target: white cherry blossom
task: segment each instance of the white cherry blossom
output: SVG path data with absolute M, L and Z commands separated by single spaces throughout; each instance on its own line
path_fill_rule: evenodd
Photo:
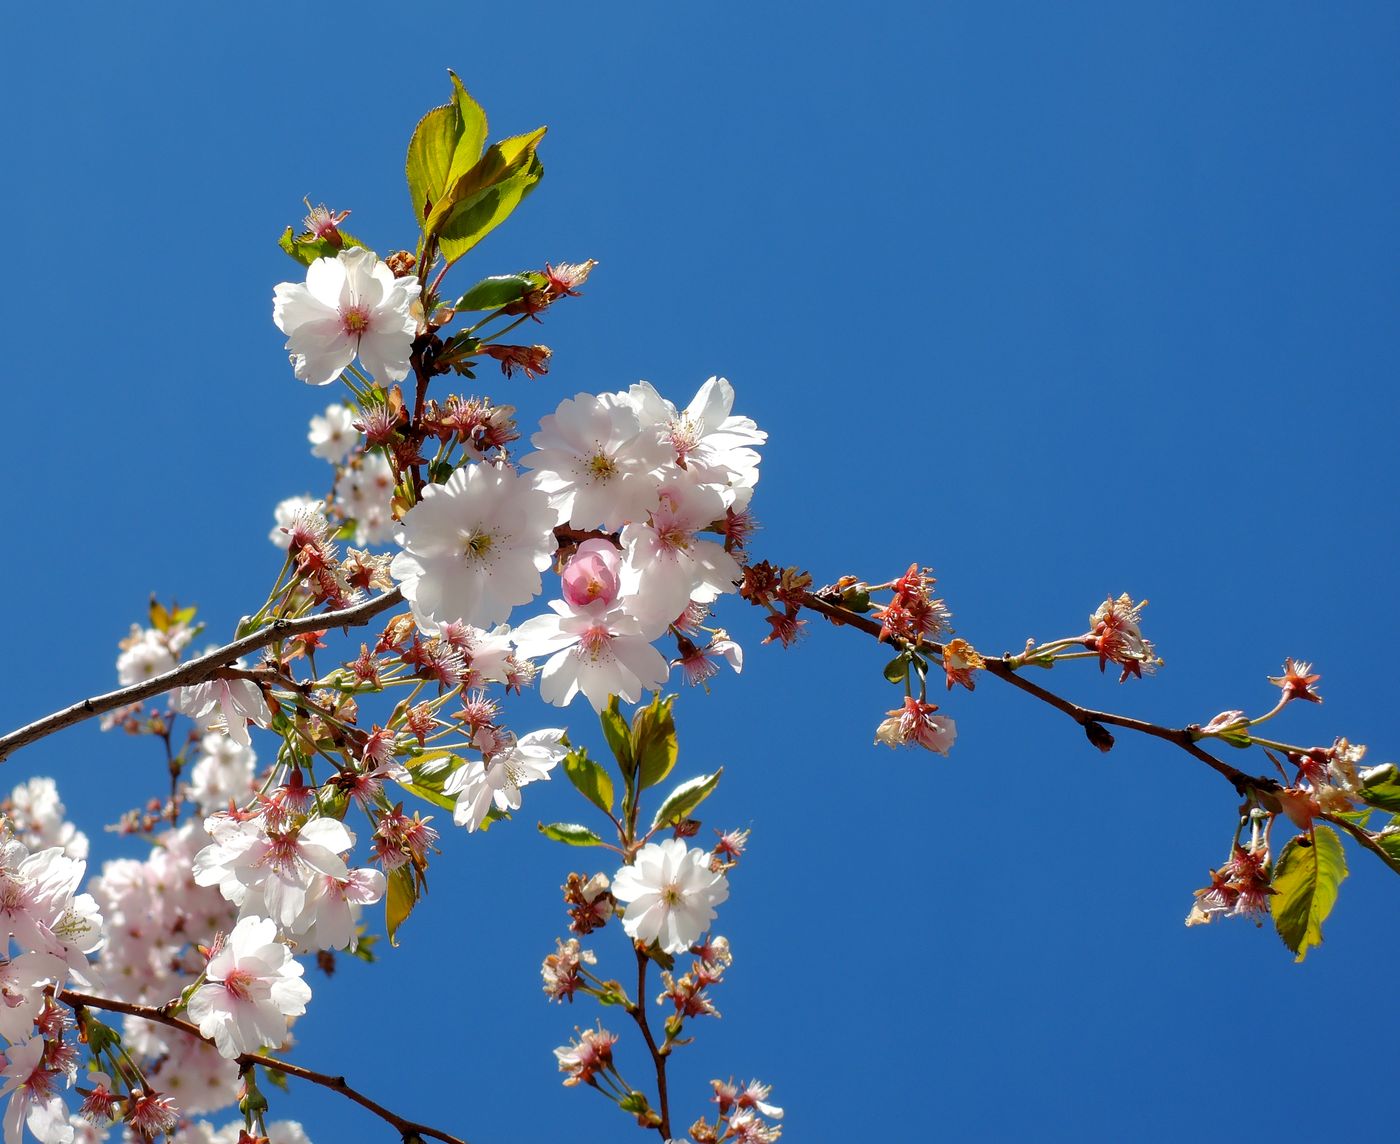
M 265 1045 L 280 1045 L 286 1036 L 287 1018 L 303 1014 L 312 992 L 302 979 L 303 969 L 286 946 L 276 940 L 276 925 L 269 919 L 245 917 L 234 928 L 208 962 L 206 981 L 189 997 L 188 1012 L 203 1036 L 213 1039 L 221 1055 L 230 1059 Z
M 596 711 L 601 711 L 613 693 L 630 703 L 638 700 L 644 690 L 660 686 L 669 675 L 669 663 L 650 642 L 664 632 L 666 623 L 646 623 L 629 613 L 620 603 L 610 608 L 600 602 L 577 609 L 558 599 L 549 605 L 553 613 L 535 617 L 518 626 L 511 635 L 521 655 L 532 658 L 550 656 L 540 676 L 539 691 L 544 701 L 564 707 L 581 691 Z
M 622 866 L 613 879 L 612 894 L 627 906 L 622 927 L 631 938 L 649 944 L 657 942 L 665 953 L 681 953 L 691 946 L 717 916 L 715 907 L 728 898 L 728 884 L 724 873 L 711 870 L 709 852 L 687 847 L 683 840 L 674 838 L 642 847 L 632 865 Z
M 541 573 L 548 568 L 557 545 L 553 530 L 556 517 L 545 494 L 511 468 L 472 463 L 455 471 L 444 484 L 425 487 L 422 500 L 404 516 L 402 546 L 390 568 L 420 625 L 427 627 L 457 619 L 480 628 L 506 621 L 513 606 L 527 603 L 542 591 Z
M 291 354 L 295 376 L 310 384 L 329 385 L 358 355 L 366 372 L 379 381 L 401 381 L 408 375 L 410 348 L 418 325 L 413 311 L 421 290 L 417 280 L 396 277 L 373 252 L 358 246 L 341 250 L 335 258 L 319 258 L 309 266 L 305 283 L 280 283 L 274 290 L 274 322 L 287 336 L 286 348 Z
M 355 413 L 350 407 L 342 403 L 335 403 L 326 408 L 324 415 L 311 417 L 308 435 L 313 455 L 334 463 L 342 461 L 359 444 L 360 434 L 354 425 Z
M 562 741 L 564 731 L 560 729 L 541 729 L 527 734 L 482 760 L 472 760 L 449 776 L 443 788 L 445 794 L 458 797 L 453 821 L 473 832 L 481 825 L 493 804 L 502 811 L 519 809 L 521 805 L 520 789 L 531 782 L 549 779 L 551 770 L 566 756 L 567 748 Z
M 667 461 L 667 451 L 655 430 L 644 432 L 636 412 L 624 394 L 579 395 L 561 402 L 555 413 L 542 418 L 540 430 L 530 438 L 537 451 L 524 456 L 522 464 L 538 472 L 538 486 L 548 493 L 559 523 L 568 523 L 576 528 L 615 528 L 644 513 L 654 497 L 653 471 Z

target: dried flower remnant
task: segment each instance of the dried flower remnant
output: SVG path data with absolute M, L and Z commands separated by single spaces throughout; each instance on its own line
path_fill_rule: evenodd
M 1104 670 L 1107 662 L 1113 662 L 1122 668 L 1121 683 L 1131 675 L 1140 678 L 1144 670 L 1151 674 L 1160 663 L 1152 644 L 1141 635 L 1141 613 L 1149 601 L 1134 603 L 1126 592 L 1115 600 L 1110 595 L 1089 618 L 1090 630 L 1084 639 L 1084 647 L 1098 653 L 1100 671 Z
M 1295 699 L 1300 699 L 1320 704 L 1323 700 L 1312 687 L 1322 676 L 1318 673 L 1313 673 L 1311 663 L 1296 660 L 1290 657 L 1285 660 L 1282 675 L 1275 677 L 1267 677 L 1269 682 L 1282 689 L 1281 703 L 1287 703 Z

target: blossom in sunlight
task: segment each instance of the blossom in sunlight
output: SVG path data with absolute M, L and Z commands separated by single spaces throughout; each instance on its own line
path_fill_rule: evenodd
M 556 938 L 557 952 L 546 956 L 541 967 L 544 991 L 550 1000 L 559 1001 L 567 1000 L 572 1002 L 574 994 L 582 983 L 579 973 L 582 965 L 596 965 L 597 957 L 592 951 L 582 949 L 577 939 L 571 938 L 566 941 Z
M 627 524 L 618 537 L 627 554 L 623 570 L 623 593 L 629 597 L 628 608 L 640 618 L 670 621 L 684 613 L 692 599 L 707 604 L 723 593 L 732 592 L 743 574 L 737 562 L 718 541 L 702 539 L 699 533 L 725 514 L 720 492 L 709 486 L 691 485 L 680 479 L 664 483 L 650 505 L 646 519 Z
M 271 830 L 258 818 L 240 820 L 228 815 L 212 815 L 205 822 L 213 841 L 193 858 L 193 876 L 197 886 L 217 886 L 225 899 L 239 906 L 243 917 L 253 916 L 271 918 L 289 933 L 302 933 L 315 924 L 320 901 L 325 889 L 321 875 L 345 881 L 352 876 L 340 855 L 352 848 L 355 838 L 342 822 L 329 818 L 312 818 L 296 829 Z
M 566 1087 L 581 1083 L 596 1084 L 594 1077 L 598 1072 L 609 1070 L 612 1063 L 612 1050 L 619 1037 L 603 1029 L 600 1024 L 598 1029 L 582 1030 L 576 1040 L 554 1050 L 560 1071 L 568 1074 L 563 1082 Z
M 956 726 L 951 718 L 934 715 L 937 706 L 907 696 L 902 707 L 887 712 L 888 718 L 877 726 L 875 741 L 893 747 L 904 745 L 916 745 L 946 756 L 956 739 Z
M 402 548 L 389 566 L 420 625 L 430 628 L 456 619 L 480 628 L 505 621 L 514 606 L 527 603 L 541 592 L 541 573 L 549 567 L 557 544 L 553 529 L 557 520 L 546 495 L 512 469 L 472 463 L 456 470 L 444 484 L 426 486 L 422 500 L 404 516 Z
M 73 975 L 83 977 L 88 966 L 86 955 L 98 949 L 103 943 L 102 922 L 95 899 L 88 893 L 75 893 L 84 876 L 87 863 L 67 857 L 55 846 L 30 854 L 21 842 L 9 837 L 0 846 L 0 950 L 7 935 L 24 950 L 40 952 L 62 960 Z
M 305 514 L 309 512 L 322 514 L 325 502 L 307 495 L 299 495 L 286 498 L 278 503 L 274 509 L 275 524 L 268 537 L 278 548 L 287 549 L 291 543 L 290 530 L 299 519 L 305 520 Z
M 661 685 L 669 674 L 669 663 L 650 642 L 664 631 L 664 623 L 644 624 L 620 606 L 609 608 L 599 603 L 575 610 L 563 601 L 550 601 L 552 613 L 531 618 L 514 630 L 512 637 L 521 656 L 533 658 L 550 655 L 540 677 L 540 695 L 546 702 L 564 707 L 580 692 L 600 712 L 614 693 L 627 702 L 637 702 L 643 691 Z
M 709 852 L 687 847 L 683 840 L 674 838 L 641 847 L 632 865 L 622 867 L 613 878 L 612 894 L 627 906 L 622 925 L 630 937 L 646 944 L 658 943 L 664 952 L 679 953 L 689 948 L 717 915 L 714 907 L 728 898 L 728 882 L 724 874 L 711 869 Z
M 457 798 L 453 821 L 473 832 L 482 824 L 493 805 L 501 811 L 520 809 L 521 801 L 520 789 L 532 782 L 550 779 L 550 773 L 567 753 L 561 729 L 541 729 L 485 750 L 483 759 L 470 761 L 450 775 L 443 786 L 443 793 Z M 492 729 L 484 728 L 475 741 L 481 747 L 481 736 Z
M 6 1082 L 0 1094 L 11 1093 L 3 1120 L 5 1144 L 20 1144 L 26 1123 L 34 1137 L 45 1144 L 67 1144 L 73 1137 L 72 1129 L 68 1126 L 68 1113 L 62 1099 L 55 1094 L 55 1086 L 62 1074 L 45 1064 L 45 1040 L 41 1037 L 34 1037 L 17 1045 L 10 1046 L 4 1055 L 5 1065 L 0 1074 Z
M 559 523 L 568 523 L 577 528 L 617 528 L 629 519 L 642 517 L 654 499 L 656 483 L 650 474 L 668 458 L 655 432 L 644 433 L 636 412 L 622 394 L 593 395 L 581 393 L 560 403 L 555 413 L 542 418 L 539 431 L 530 438 L 536 450 L 522 458 L 522 464 L 537 471 L 539 487 L 548 493 Z
M 413 311 L 421 290 L 417 280 L 397 277 L 373 252 L 358 246 L 341 250 L 335 258 L 319 258 L 309 266 L 305 283 L 282 283 L 275 287 L 273 321 L 287 337 L 285 348 L 291 353 L 295 376 L 309 384 L 324 385 L 334 381 L 358 354 L 365 371 L 378 381 L 400 381 L 408 375 L 410 347 L 418 325 Z
M 1141 677 L 1143 671 L 1153 672 L 1160 663 L 1151 642 L 1143 637 L 1141 629 L 1141 612 L 1148 605 L 1146 600 L 1134 604 L 1129 594 L 1125 593 L 1115 600 L 1109 595 L 1090 617 L 1090 633 L 1085 642 L 1087 647 L 1098 652 L 1100 670 L 1104 670 L 1106 663 L 1111 661 L 1122 667 L 1120 682 L 1124 681 L 1131 675 Z
M 627 396 L 643 425 L 656 429 L 678 465 L 687 471 L 697 483 L 720 487 L 726 507 L 744 510 L 757 483 L 760 458 L 755 447 L 764 443 L 768 436 L 750 419 L 730 415 L 735 395 L 732 385 L 724 378 L 710 377 L 683 412 L 663 397 L 645 380 L 630 387 Z
M 189 997 L 188 1012 L 203 1036 L 213 1039 L 221 1055 L 230 1059 L 260 1047 L 280 1045 L 285 1038 L 288 1017 L 302 1015 L 312 992 L 302 979 L 304 969 L 286 946 L 276 940 L 276 925 L 269 919 L 248 917 L 241 920 L 209 960 L 205 982 Z
M 354 423 L 356 412 L 343 403 L 336 403 L 327 407 L 325 414 L 311 418 L 308 436 L 313 455 L 331 462 L 340 462 L 359 444 L 360 434 Z
M 265 727 L 271 725 L 272 713 L 263 692 L 255 682 L 245 679 L 215 678 L 193 686 L 179 688 L 172 706 L 203 726 L 209 726 L 210 717 L 221 724 L 227 735 L 237 743 L 246 747 L 252 742 L 246 727 L 249 722 Z

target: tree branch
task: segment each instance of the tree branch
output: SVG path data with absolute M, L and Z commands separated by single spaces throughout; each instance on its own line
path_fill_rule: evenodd
M 1004 658 L 986 658 L 985 669 L 989 674 L 1034 697 L 1067 715 L 1089 732 L 1093 724 L 1117 726 L 1172 743 L 1207 765 L 1228 780 L 1242 796 L 1251 790 L 1269 793 L 1279 789 L 1279 784 L 1273 778 L 1250 775 L 1208 753 L 1198 745 L 1190 730 L 1169 728 L 1138 719 L 1083 707 L 1025 678 Z M 867 617 L 834 604 L 815 593 L 805 592 L 801 600 L 802 605 L 821 614 L 837 625 L 851 626 L 878 640 L 882 625 Z M 921 640 L 915 649 L 935 657 L 942 657 L 943 645 Z M 1112 744 L 1107 740 L 1104 749 Z
M 407 1141 L 415 1136 L 432 1138 L 448 1144 L 467 1144 L 463 1139 L 433 1128 L 405 1119 L 374 1101 L 349 1085 L 343 1076 L 331 1076 L 261 1053 L 245 1053 L 236 1058 L 241 1070 L 258 1065 L 304 1080 L 336 1092 L 365 1108 L 392 1126 Z M 82 1006 L 139 1017 L 180 1031 L 211 1044 L 209 1039 L 202 1036 L 195 1025 L 166 1013 L 162 1009 L 66 990 L 55 993 L 57 999 L 75 1007 Z
M 290 619 L 280 619 L 255 632 L 180 665 L 169 671 L 137 684 L 80 701 L 0 737 L 0 762 L 22 747 L 68 726 L 179 687 L 202 682 L 242 656 L 285 638 L 310 631 L 359 626 L 403 600 L 401 590 L 397 588 L 345 609 Z

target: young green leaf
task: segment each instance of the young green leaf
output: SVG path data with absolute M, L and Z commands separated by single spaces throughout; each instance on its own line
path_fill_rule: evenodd
M 546 129 L 541 128 L 529 136 L 516 137 L 528 141 L 519 157 L 504 160 L 497 172 L 496 150 L 514 145 L 518 140 L 508 140 L 492 146 L 477 166 L 485 171 L 474 168 L 449 189 L 443 201 L 454 205 L 435 225 L 439 248 L 449 265 L 458 260 L 505 220 L 533 190 L 543 176 L 543 165 L 533 150 Z
M 675 695 L 662 699 L 658 693 L 648 706 L 637 711 L 633 720 L 632 735 L 638 767 L 638 789 L 643 790 L 662 782 L 674 767 L 678 754 L 678 744 L 672 710 Z
M 542 286 L 545 281 L 544 275 L 537 272 L 526 272 L 518 274 L 493 276 L 485 278 L 470 288 L 455 304 L 456 311 L 482 311 L 498 309 L 520 300 L 529 292 Z
M 478 161 L 487 136 L 487 120 L 484 112 L 468 93 L 458 77 L 449 71 L 454 89 L 453 102 L 430 110 L 418 123 L 410 140 L 406 161 L 406 174 L 415 217 L 420 226 L 424 225 L 448 188 Z
M 635 759 L 631 735 L 620 711 L 619 699 L 615 695 L 610 697 L 609 704 L 600 714 L 599 718 L 606 741 L 625 777 L 635 774 Z
M 581 824 L 558 822 L 549 824 L 539 823 L 538 830 L 548 838 L 573 846 L 593 846 L 602 844 L 602 839 L 594 832 Z
M 614 797 L 613 783 L 606 770 L 598 763 L 590 758 L 581 746 L 569 752 L 563 759 L 563 766 L 567 776 L 573 784 L 587 799 L 606 813 L 611 813 Z
M 884 667 L 883 674 L 885 679 L 892 684 L 899 684 L 904 682 L 908 676 L 909 666 L 909 653 L 901 652 Z
M 1394 763 L 1387 763 L 1362 772 L 1361 779 L 1362 784 L 1361 797 L 1372 806 L 1393 812 L 1400 812 L 1400 775 Z
M 456 806 L 456 797 L 445 794 L 443 788 L 448 777 L 455 771 L 465 764 L 465 760 L 448 754 L 445 758 L 435 753 L 431 757 L 407 767 L 411 779 L 411 783 L 401 784 L 405 790 L 445 810 L 454 811 Z
M 342 246 L 337 246 L 327 239 L 314 236 L 296 236 L 292 227 L 288 226 L 278 240 L 279 247 L 304 266 L 308 266 L 319 258 L 326 257 L 334 258 L 342 248 L 361 247 L 366 244 L 342 229 L 338 231 L 342 240 Z
M 1272 886 L 1275 892 L 1270 899 L 1272 917 L 1280 937 L 1301 963 L 1310 948 L 1322 942 L 1322 924 L 1334 906 L 1340 883 L 1347 875 L 1344 852 L 1338 834 L 1328 826 L 1316 824 L 1311 845 L 1305 834 L 1294 838 L 1285 845 L 1274 868 Z
M 386 932 L 392 946 L 397 946 L 396 934 L 400 926 L 413 910 L 418 898 L 418 890 L 411 865 L 406 863 L 389 871 L 387 879 L 386 908 Z
M 674 825 L 688 818 L 715 789 L 723 772 L 721 768 L 711 775 L 697 777 L 682 783 L 671 791 L 657 811 L 652 824 L 652 830 Z

